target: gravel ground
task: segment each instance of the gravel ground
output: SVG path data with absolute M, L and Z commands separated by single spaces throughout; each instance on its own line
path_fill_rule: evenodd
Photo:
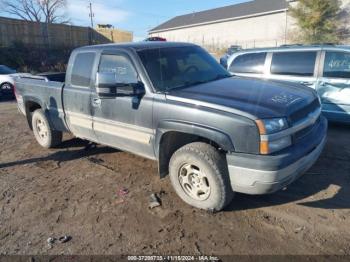
M 27 126 L 25 118 L 18 113 L 15 102 L 2 101 L 0 108 L 0 254 L 52 254 L 114 255 L 127 254 L 147 255 L 154 254 L 191 255 L 274 254 L 327 254 L 350 255 L 350 144 L 349 127 L 330 126 L 328 143 L 319 161 L 310 171 L 284 191 L 265 196 L 250 196 L 237 194 L 229 207 L 223 212 L 212 214 L 189 207 L 178 198 L 172 189 L 168 178 L 159 180 L 156 163 L 136 156 L 103 146 L 92 147 L 88 142 L 66 136 L 62 147 L 52 150 L 42 149 L 35 141 L 31 132 Z M 149 197 L 153 192 L 161 196 L 162 207 L 148 209 Z M 49 246 L 47 242 L 48 237 L 57 238 L 68 234 L 72 238 L 66 243 L 56 242 Z

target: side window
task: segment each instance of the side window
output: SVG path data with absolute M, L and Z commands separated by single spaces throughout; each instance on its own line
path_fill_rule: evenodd
M 324 77 L 335 78 L 345 78 L 350 79 L 350 53 L 341 52 L 329 51 L 330 52 L 326 52 L 323 75 Z
M 90 86 L 91 78 L 95 57 L 95 53 L 89 52 L 85 53 L 79 53 L 75 58 L 75 60 L 73 66 L 71 78 L 71 84 L 77 86 L 88 87 Z
M 307 52 L 277 52 L 273 54 L 271 69 L 271 74 L 281 75 L 300 76 L 313 76 L 314 74 L 315 65 L 317 54 L 317 52 Z
M 102 55 L 99 67 L 99 72 L 106 73 L 115 73 L 117 82 L 122 83 L 137 83 L 138 81 L 138 76 L 136 71 L 129 58 L 123 55 Z
M 235 73 L 263 73 L 264 69 L 265 61 L 267 53 L 263 52 L 264 53 L 259 53 L 245 54 L 241 55 L 234 59 L 234 60 L 230 66 L 229 71 Z

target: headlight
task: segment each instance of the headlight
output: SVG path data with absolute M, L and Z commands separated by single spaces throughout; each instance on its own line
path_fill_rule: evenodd
M 273 153 L 281 150 L 291 145 L 292 141 L 291 136 L 287 136 L 276 139 L 272 139 L 271 135 L 277 133 L 286 129 L 289 127 L 286 119 L 282 118 L 275 118 L 277 119 L 255 120 L 258 127 L 261 139 L 260 144 L 260 153 L 265 155 Z
M 284 118 L 273 118 L 275 119 L 256 120 L 256 123 L 259 129 L 260 134 L 262 135 L 266 135 L 276 133 L 288 128 L 288 124 L 286 119 Z
M 262 147 L 260 145 L 260 150 L 262 154 L 270 154 L 281 150 L 292 145 L 292 138 L 289 136 L 288 136 L 272 141 L 261 142 L 261 145 L 265 145 Z M 262 150 L 263 148 L 263 152 Z

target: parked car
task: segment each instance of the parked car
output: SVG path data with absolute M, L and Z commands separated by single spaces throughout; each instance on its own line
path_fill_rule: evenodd
M 245 50 L 237 53 L 232 56 L 229 61 L 229 71 L 236 75 L 277 80 L 284 80 L 303 84 L 316 90 L 322 102 L 322 110 L 325 116 L 330 120 L 340 122 L 350 123 L 350 46 L 323 45 L 317 46 L 306 46 L 294 45 L 280 48 L 258 49 Z
M 231 76 L 216 60 L 199 46 L 179 43 L 142 42 L 130 44 L 91 46 L 74 50 L 70 58 L 64 82 L 50 81 L 44 76 L 24 76 L 16 78 L 16 96 L 20 111 L 25 115 L 38 143 L 47 149 L 61 143 L 63 132 L 70 132 L 77 137 L 107 145 L 158 161 L 159 174 L 162 178 L 169 174 L 173 187 L 182 200 L 195 207 L 215 211 L 223 209 L 233 199 L 233 192 L 252 194 L 262 194 L 271 193 L 287 186 L 309 169 L 319 157 L 326 141 L 327 121 L 321 114 L 321 107 L 315 91 L 302 85 L 297 84 L 258 80 Z
M 14 88 L 14 83 L 13 74 L 17 73 L 16 72 L 16 70 L 10 68 L 4 65 L 0 65 L 0 97 L 4 96 L 8 96 L 13 97 L 14 95 L 14 91 L 13 86 Z
M 168 41 L 164 38 L 160 37 L 148 37 L 150 38 L 146 38 L 144 41 L 148 42 L 149 41 L 159 41 L 163 42 Z
M 236 45 L 232 45 L 232 46 L 228 48 L 225 54 L 220 59 L 220 63 L 226 70 L 227 68 L 227 62 L 230 56 L 231 56 L 235 53 L 241 50 L 242 49 L 241 46 Z

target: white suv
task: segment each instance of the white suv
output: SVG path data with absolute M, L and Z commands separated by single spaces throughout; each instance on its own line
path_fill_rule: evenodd
M 333 121 L 350 123 L 350 46 L 322 45 L 314 46 L 292 45 L 278 48 L 253 49 L 240 51 L 231 56 L 228 62 L 228 70 L 235 75 L 274 80 L 280 80 L 300 83 L 310 87 L 316 90 L 322 102 L 322 109 L 323 113 L 328 119 Z
M 16 72 L 16 70 L 10 68 L 4 65 L 0 65 L 0 97 L 8 95 L 12 97 L 14 96 L 14 89 L 13 91 L 14 85 L 14 81 L 13 77 Z

